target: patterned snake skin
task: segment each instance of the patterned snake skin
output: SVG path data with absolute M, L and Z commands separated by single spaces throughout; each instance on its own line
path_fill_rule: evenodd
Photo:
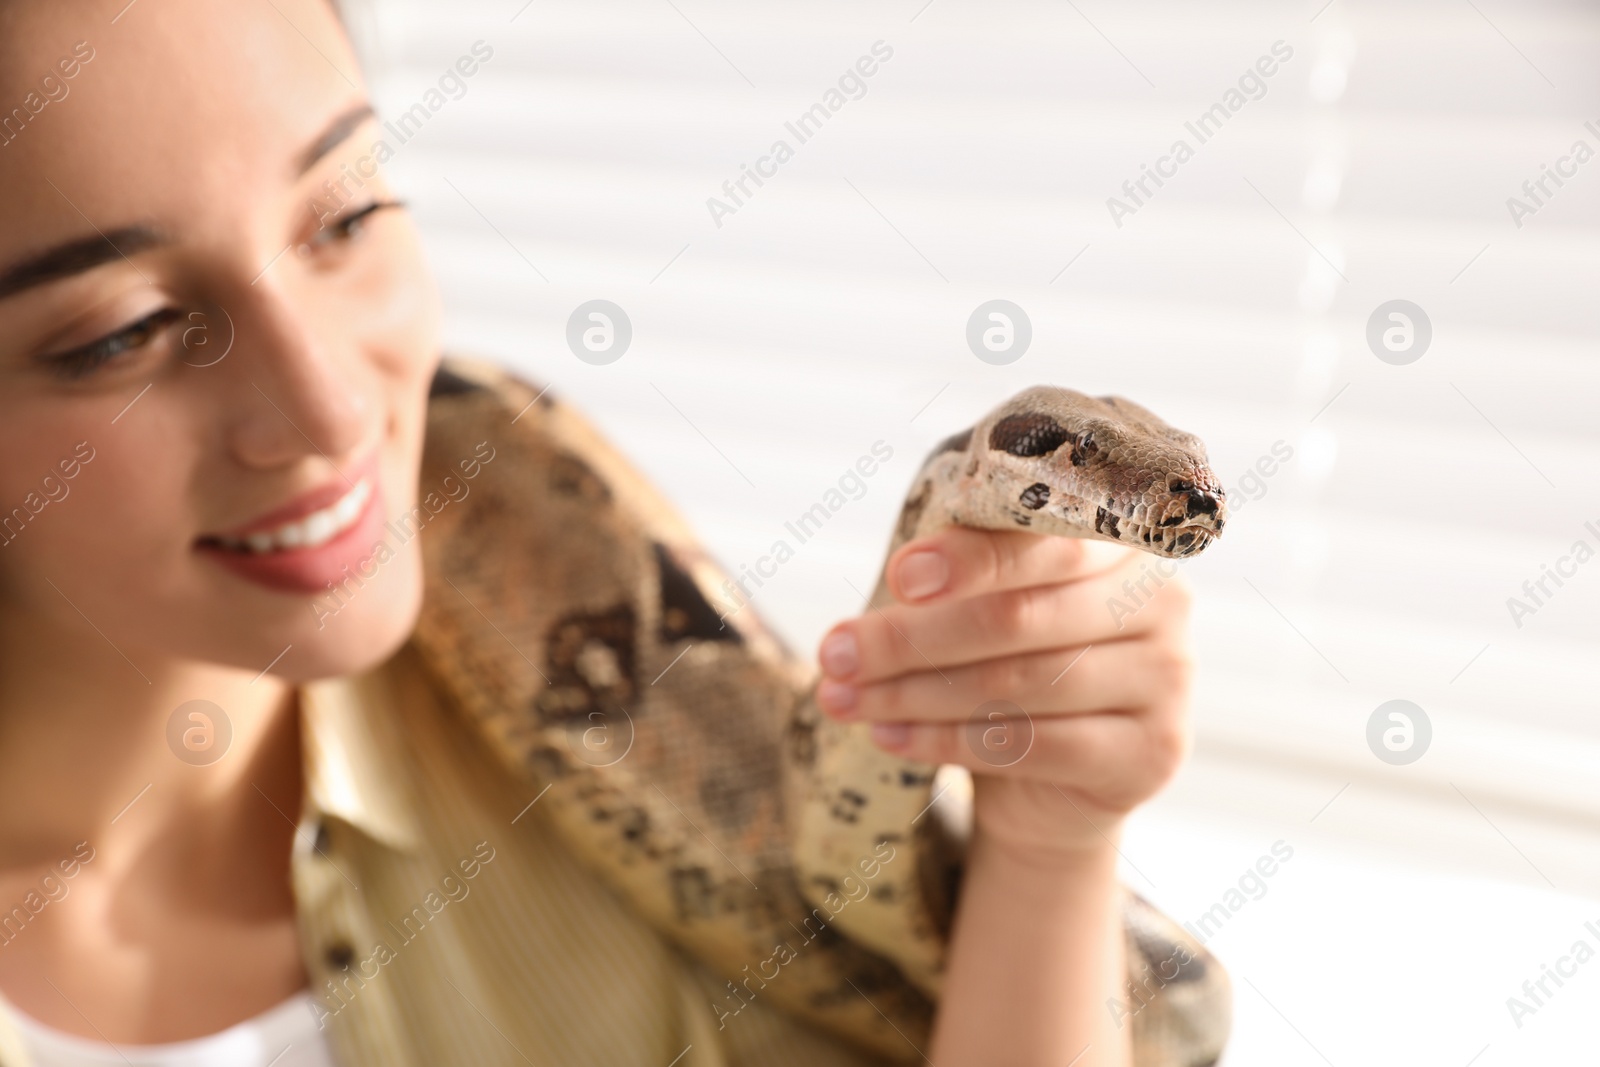
M 412 641 L 442 689 L 508 768 L 545 792 L 538 807 L 571 847 L 658 930 L 728 978 L 728 997 L 712 1008 L 723 1022 L 757 996 L 894 1062 L 918 1060 L 928 1038 L 964 848 L 961 777 L 942 772 L 935 804 L 935 768 L 887 756 L 865 740 L 860 725 L 842 726 L 820 715 L 811 700 L 814 673 L 748 610 L 721 617 L 706 596 L 726 578 L 675 511 L 576 411 L 492 365 L 448 358 L 433 383 L 419 500 L 461 483 L 460 463 L 487 441 L 494 455 L 463 494 L 426 520 L 426 604 Z M 1223 527 L 1222 495 L 1198 442 L 1127 402 L 1039 387 L 1020 394 L 968 432 L 948 439 L 921 467 L 897 525 L 893 545 L 949 523 L 1111 539 L 1171 557 L 1198 553 Z M 1216 1062 L 1228 1034 L 1232 995 L 1224 968 L 1176 925 L 1129 891 L 1124 908 L 1129 984 L 1107 1009 L 1131 1030 L 1138 1067 L 1195 1067 Z M 873 603 L 888 597 L 881 578 Z

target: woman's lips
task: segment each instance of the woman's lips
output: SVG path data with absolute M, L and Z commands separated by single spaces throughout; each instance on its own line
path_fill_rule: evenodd
M 367 560 L 380 538 L 385 508 L 374 464 L 369 462 L 354 486 L 341 482 L 342 491 L 323 487 L 226 534 L 211 535 L 197 540 L 196 549 L 238 576 L 274 590 L 289 593 L 321 593 L 345 580 L 351 570 Z
M 287 549 L 319 547 L 353 525 L 365 508 L 372 491 L 372 480 L 363 478 L 330 505 L 293 520 L 269 526 L 258 525 L 254 531 L 247 534 L 220 535 L 210 538 L 227 548 L 261 554 Z

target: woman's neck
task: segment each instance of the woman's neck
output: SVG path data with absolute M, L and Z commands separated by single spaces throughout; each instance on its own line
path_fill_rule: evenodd
M 48 1025 L 82 1037 L 141 1043 L 181 1040 L 216 1031 L 266 1009 L 305 985 L 290 876 L 293 835 L 300 816 L 302 781 L 297 689 L 273 676 L 162 657 L 148 648 L 113 648 L 103 640 L 20 626 L 0 612 L 0 913 L 29 900 L 25 923 L 0 931 L 0 992 L 24 1011 Z M 194 699 L 209 701 L 222 710 L 208 723 L 183 717 L 169 732 L 175 709 Z M 239 959 L 251 961 L 241 979 Z
M 148 649 L 112 647 L 108 642 L 0 615 L 0 869 L 53 861 L 84 840 L 96 851 L 102 872 L 149 852 L 147 845 L 160 837 L 227 838 L 236 830 L 298 818 L 300 781 L 297 703 L 294 686 L 270 675 L 167 657 Z

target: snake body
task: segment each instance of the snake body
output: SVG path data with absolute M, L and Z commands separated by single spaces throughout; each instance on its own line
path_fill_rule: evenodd
M 1166 557 L 1186 557 L 1201 551 L 1223 530 L 1226 499 L 1198 438 L 1169 427 L 1148 410 L 1120 397 L 1096 398 L 1058 387 L 1033 387 L 1010 399 L 972 428 L 945 439 L 921 465 L 895 527 L 887 554 L 909 541 L 953 525 L 1117 541 Z M 791 761 L 788 778 L 798 819 L 796 839 L 803 886 L 813 900 L 877 842 L 923 816 L 936 769 L 885 754 L 868 740 L 866 724 L 841 724 L 824 717 L 808 699 L 797 714 L 801 730 L 815 731 L 815 743 L 801 746 L 802 759 Z M 869 947 L 917 946 L 915 963 L 901 961 L 910 979 L 929 992 L 937 991 L 943 941 L 932 933 L 949 920 L 930 911 L 939 879 L 928 868 L 939 863 L 937 843 L 924 844 L 919 864 L 897 867 L 879 889 L 881 903 L 899 898 L 930 901 L 929 907 L 914 909 L 897 905 L 860 909 L 840 918 L 841 927 Z M 959 833 L 969 814 L 960 810 L 971 786 L 952 766 L 933 795 L 955 799 L 943 820 Z M 879 610 L 894 601 L 881 571 L 869 607 Z M 862 783 L 874 784 L 870 799 Z
M 542 797 L 537 807 L 576 852 L 658 930 L 727 978 L 729 995 L 710 1007 L 721 1026 L 736 1026 L 743 1005 L 765 999 L 891 1061 L 918 1060 L 931 1024 L 964 845 L 958 776 L 889 756 L 870 744 L 859 727 L 821 717 L 812 699 L 814 673 L 748 610 L 723 618 L 706 597 L 725 577 L 669 503 L 573 409 L 491 364 L 448 360 L 435 380 L 422 471 L 424 493 L 488 440 L 496 457 L 468 494 L 433 518 L 423 545 L 428 592 L 413 642 L 439 687 L 502 764 Z M 1223 495 L 1199 441 L 1127 401 L 1043 387 L 1021 393 L 966 432 L 949 438 L 921 465 L 896 525 L 890 547 L 952 523 L 1113 540 L 1175 558 L 1200 552 L 1224 526 Z M 1130 1023 L 1139 1067 L 1197 1066 L 1215 1061 L 1227 1034 L 1231 992 L 1222 966 L 1172 922 L 1130 892 L 1124 911 L 1130 985 L 1107 1009 Z M 956 783 L 935 806 L 935 778 Z M 889 601 L 881 575 L 871 603 Z

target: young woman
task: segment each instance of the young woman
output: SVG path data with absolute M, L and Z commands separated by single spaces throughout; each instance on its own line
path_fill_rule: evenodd
M 1133 554 L 1115 545 L 955 529 L 904 546 L 889 564 L 897 605 L 839 623 L 823 644 L 826 711 L 892 724 L 875 736 L 899 755 L 974 768 L 975 826 L 932 1035 L 891 1050 L 787 1008 L 780 979 L 728 1002 L 732 976 L 664 937 L 551 831 L 533 789 L 452 714 L 411 642 L 442 533 L 402 538 L 335 603 L 326 596 L 396 520 L 418 512 L 431 393 L 481 392 L 505 406 L 536 393 L 513 383 L 436 379 L 438 309 L 413 227 L 378 173 L 332 216 L 311 207 L 376 137 L 357 65 L 334 11 L 322 0 L 219 4 L 195 0 L 0 1 L 0 810 L 0 1064 L 641 1063 L 865 1063 L 918 1057 L 940 1064 L 1131 1063 L 1116 844 L 1122 817 L 1172 776 L 1185 747 L 1187 592 L 1174 581 L 1119 630 L 1099 607 L 1137 572 Z M 1011 699 L 1033 710 L 1037 739 L 1026 760 L 1000 772 L 961 744 L 961 723 L 981 699 Z M 493 445 L 438 460 L 464 486 L 496 479 Z M 512 437 L 509 405 L 502 447 L 525 462 L 554 416 L 537 407 Z M 554 574 L 606 565 L 555 549 L 526 565 Z M 1094 652 L 1052 688 L 1042 686 L 1091 644 Z M 621 461 L 595 444 L 600 480 Z M 510 655 L 487 628 L 481 656 Z

